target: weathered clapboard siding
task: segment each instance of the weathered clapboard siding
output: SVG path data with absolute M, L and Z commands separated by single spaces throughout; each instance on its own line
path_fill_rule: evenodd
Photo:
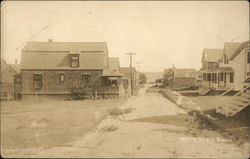
M 22 70 L 22 95 L 35 94 L 70 94 L 72 89 L 78 85 L 78 83 L 82 81 L 82 75 L 87 74 L 91 75 L 90 76 L 90 82 L 89 84 L 94 88 L 100 88 L 102 83 L 101 80 L 102 70 L 51 70 Z M 42 74 L 42 88 L 40 89 L 35 89 L 33 85 L 33 75 L 36 74 Z M 64 74 L 65 76 L 65 80 L 64 82 L 60 82 L 59 78 L 60 74 Z

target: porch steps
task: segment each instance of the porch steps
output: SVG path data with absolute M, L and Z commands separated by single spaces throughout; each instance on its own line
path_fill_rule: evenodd
M 244 109 L 249 106 L 250 106 L 250 89 L 248 89 L 244 92 L 242 92 L 240 96 L 235 96 L 231 99 L 233 100 L 231 102 L 230 100 L 228 104 L 224 106 L 220 106 L 216 108 L 216 112 L 224 115 L 227 117 L 232 116 L 236 114 Z
M 201 95 L 205 95 L 209 93 L 207 92 L 210 92 L 210 89 L 209 88 L 201 87 L 199 91 L 200 96 Z

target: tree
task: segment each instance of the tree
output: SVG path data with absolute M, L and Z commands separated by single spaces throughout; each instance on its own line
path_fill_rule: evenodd
M 139 73 L 139 78 L 140 82 L 138 83 L 143 84 L 145 84 L 147 81 L 147 76 L 146 78 L 145 74 L 141 73 Z

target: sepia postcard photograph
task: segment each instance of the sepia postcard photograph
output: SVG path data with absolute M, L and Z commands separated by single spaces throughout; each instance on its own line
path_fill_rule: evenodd
M 94 1 L 33 1 L 3 0 L 1 4 L 1 51 L 0 100 L 1 119 L 0 128 L 1 137 L 0 154 L 2 158 L 218 158 L 250 158 L 250 58 L 249 25 L 249 1 L 224 1 Z

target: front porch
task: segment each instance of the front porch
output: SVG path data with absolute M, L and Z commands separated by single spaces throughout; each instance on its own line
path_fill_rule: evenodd
M 207 70 L 206 70 L 199 72 L 203 74 L 202 87 L 208 88 L 216 90 L 226 90 L 232 88 L 234 88 L 234 72 L 232 68 L 228 67 L 221 67 L 223 68 L 218 68 Z
M 124 82 L 121 74 L 117 72 L 109 71 L 105 72 L 104 72 L 102 76 L 102 87 L 99 92 L 98 94 L 102 95 L 104 97 L 102 98 L 109 97 L 121 97 L 125 95 Z

